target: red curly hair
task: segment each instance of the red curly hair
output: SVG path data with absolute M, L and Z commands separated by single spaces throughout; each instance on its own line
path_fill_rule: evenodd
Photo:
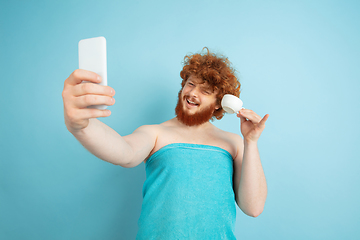
M 183 79 L 181 84 L 183 88 L 190 75 L 194 75 L 198 78 L 203 80 L 203 83 L 207 83 L 214 92 L 218 90 L 217 99 L 217 104 L 221 105 L 221 100 L 225 94 L 231 94 L 239 97 L 240 93 L 240 89 L 241 85 L 237 78 L 235 74 L 235 70 L 231 67 L 231 63 L 227 58 L 222 56 L 218 56 L 213 53 L 210 53 L 209 49 L 205 47 L 203 50 L 206 49 L 208 53 L 201 55 L 203 54 L 198 54 L 188 55 L 184 57 L 184 65 L 182 70 L 180 73 L 181 78 Z M 225 111 L 221 108 L 214 111 L 213 118 L 220 120 L 224 115 Z

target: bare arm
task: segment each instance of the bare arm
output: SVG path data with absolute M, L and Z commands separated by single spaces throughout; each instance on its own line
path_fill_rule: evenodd
M 73 134 L 83 146 L 93 154 L 99 158 L 110 163 L 124 167 L 134 167 L 138 165 L 146 159 L 155 145 L 157 133 L 156 132 L 156 126 L 143 126 L 134 131 L 132 134 L 122 137 L 114 130 L 97 119 L 90 119 L 89 124 L 87 127 L 79 131 L 73 133 Z
M 243 154 L 238 155 L 234 162 L 234 187 L 235 191 L 236 201 L 240 209 L 246 214 L 250 216 L 255 217 L 259 216 L 263 211 L 267 195 L 267 186 L 265 177 L 261 162 L 259 153 L 257 143 L 251 142 L 250 143 L 245 141 L 244 145 Z
M 242 110 L 238 115 L 241 120 L 241 131 L 244 137 L 244 142 L 242 145 L 242 141 L 238 141 L 238 153 L 234 161 L 234 187 L 237 203 L 244 213 L 250 216 L 256 217 L 262 213 L 265 203 L 267 195 L 267 186 L 265 177 L 260 158 L 257 142 L 262 132 L 265 127 L 265 123 L 269 115 L 266 115 L 263 119 L 251 110 Z
M 64 113 L 65 123 L 68 129 L 77 139 L 81 144 L 93 154 L 103 160 L 118 165 L 125 167 L 133 167 L 141 163 L 149 155 L 155 144 L 157 135 L 155 126 L 144 126 L 137 129 L 133 134 L 123 137 L 107 125 L 96 119 L 98 117 L 107 117 L 112 113 L 108 110 L 89 109 L 87 106 L 103 104 L 108 105 L 112 105 L 116 102 L 113 98 L 115 91 L 111 87 L 94 84 L 101 81 L 99 77 L 96 73 L 78 69 L 74 71 L 64 83 L 64 89 L 62 94 L 64 103 Z M 90 81 L 90 83 L 83 83 L 83 80 Z

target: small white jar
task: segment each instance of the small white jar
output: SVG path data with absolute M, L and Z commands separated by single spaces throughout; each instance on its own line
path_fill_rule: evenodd
M 222 99 L 221 103 L 222 107 L 227 113 L 231 114 L 239 112 L 243 107 L 243 102 L 237 97 L 233 95 L 229 94 L 225 94 Z

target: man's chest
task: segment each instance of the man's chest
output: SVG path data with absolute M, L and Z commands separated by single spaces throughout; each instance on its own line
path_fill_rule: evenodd
M 236 145 L 228 138 L 224 135 L 216 132 L 189 132 L 178 130 L 166 130 L 160 132 L 157 139 L 155 146 L 152 151 L 150 155 L 156 152 L 162 148 L 170 144 L 175 143 L 187 143 L 205 145 L 215 146 L 223 149 L 227 151 L 235 158 L 237 151 Z

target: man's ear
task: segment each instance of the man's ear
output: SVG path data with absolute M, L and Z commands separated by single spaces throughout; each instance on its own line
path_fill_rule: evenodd
M 215 106 L 215 110 L 217 110 L 221 108 L 221 105 L 218 104 Z

